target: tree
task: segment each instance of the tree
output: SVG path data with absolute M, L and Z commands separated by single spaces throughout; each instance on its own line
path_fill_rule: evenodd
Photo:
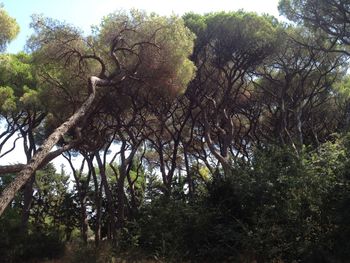
M 197 35 L 196 44 L 192 58 L 198 69 L 196 77 L 188 89 L 187 94 L 192 104 L 200 109 L 201 115 L 197 124 L 208 147 L 209 153 L 217 159 L 226 175 L 230 173 L 231 162 L 234 156 L 233 152 L 244 153 L 242 145 L 252 127 L 250 121 L 251 109 L 251 81 L 259 67 L 264 64 L 268 57 L 274 53 L 279 29 L 278 23 L 270 17 L 261 17 L 253 13 L 247 13 L 240 11 L 238 12 L 209 14 L 204 16 L 189 14 L 184 17 L 186 23 Z
M 63 157 L 68 161 L 70 167 L 74 178 L 76 193 L 79 205 L 79 218 L 80 223 L 81 235 L 83 242 L 87 243 L 88 220 L 87 217 L 87 208 L 86 201 L 88 196 L 89 186 L 92 170 L 89 170 L 88 174 L 85 176 L 83 172 L 86 160 L 84 158 L 81 164 L 79 169 L 75 168 L 72 161 L 72 155 L 69 151 L 66 153 L 62 153 Z
M 344 57 L 336 53 L 331 53 L 320 50 L 316 50 L 306 45 L 302 45 L 299 43 L 313 43 L 316 37 L 302 27 L 296 28 L 285 28 L 284 37 L 280 44 L 280 49 L 261 70 L 260 77 L 254 82 L 258 96 L 257 103 L 261 111 L 257 136 L 263 138 L 256 138 L 263 144 L 267 142 L 263 140 L 269 137 L 270 143 L 278 138 L 278 144 L 291 146 L 299 153 L 304 145 L 317 147 L 320 142 L 324 142 L 327 137 L 336 130 L 340 120 L 334 112 L 340 109 L 335 105 L 336 95 L 332 88 L 337 80 L 343 76 L 344 72 L 343 67 L 345 63 Z
M 32 63 L 32 57 L 23 53 L 16 54 L 18 55 L 6 54 L 0 55 L 0 90 L 1 98 L 0 117 L 2 122 L 5 123 L 5 132 L 0 135 L 0 158 L 1 158 L 18 147 L 18 139 L 23 139 L 23 150 L 28 163 L 36 151 L 38 143 L 37 136 L 39 128 L 46 116 L 46 109 L 41 103 L 39 96 L 40 90 L 37 79 L 35 75 L 34 65 Z M 24 196 L 23 218 L 22 222 L 24 232 L 25 231 L 28 220 L 33 191 L 33 184 L 34 178 L 25 185 Z M 13 138 L 17 133 L 17 138 L 15 139 L 12 147 L 5 152 L 2 151 L 3 147 L 7 144 L 9 139 Z
M 184 90 L 191 79 L 194 72 L 194 66 L 187 58 L 192 50 L 193 34 L 185 28 L 182 20 L 175 17 L 166 18 L 134 11 L 129 14 L 112 14 L 106 18 L 93 36 L 86 38 L 82 37 L 79 31 L 62 23 L 40 17 L 36 18 L 33 25 L 36 33 L 32 38 L 30 43 L 36 58 L 45 68 L 51 80 L 56 80 L 56 89 L 63 91 L 71 88 L 80 90 L 88 83 L 88 93 L 85 91 L 85 100 L 81 99 L 74 104 L 68 102 L 68 110 L 75 112 L 69 119 L 55 129 L 43 143 L 31 160 L 8 187 L 3 191 L 0 200 L 0 215 L 21 187 L 26 183 L 48 155 L 53 146 L 59 142 L 64 134 L 80 125 L 79 129 L 75 133 L 76 138 L 80 135 L 79 131 L 89 124 L 88 120 L 93 114 L 94 108 L 99 105 L 103 105 L 103 97 L 112 96 L 118 101 L 119 92 L 128 88 L 142 89 L 146 97 L 160 93 L 169 94 L 176 94 Z
M 9 16 L 7 12 L 4 9 L 2 4 L 0 2 L 0 52 L 5 50 L 8 43 L 16 37 L 19 32 L 19 27 L 15 19 Z
M 329 50 L 333 49 L 350 55 L 348 47 L 350 43 L 350 33 L 349 29 L 350 21 L 350 5 L 348 1 L 338 0 L 281 0 L 279 3 L 279 9 L 281 13 L 291 20 L 309 27 L 314 31 L 322 30 L 326 35 L 330 42 L 327 48 Z M 337 46 L 337 44 L 342 44 L 342 46 Z

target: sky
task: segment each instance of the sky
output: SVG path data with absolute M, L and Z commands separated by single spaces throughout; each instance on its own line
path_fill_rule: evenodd
M 256 12 L 260 14 L 267 13 L 276 17 L 280 16 L 277 9 L 278 4 L 278 0 L 176 0 L 0 0 L 11 17 L 15 18 L 21 29 L 18 37 L 7 47 L 7 52 L 12 53 L 16 53 L 23 50 L 27 39 L 32 33 L 29 27 L 32 14 L 40 14 L 63 21 L 78 27 L 88 34 L 92 25 L 98 25 L 103 17 L 108 14 L 121 9 L 127 10 L 135 8 L 149 12 L 155 12 L 161 15 L 168 15 L 173 14 L 182 15 L 187 12 L 206 13 L 220 11 L 235 11 L 241 9 Z M 17 149 L 0 160 L 0 165 L 11 163 L 25 163 L 25 157 L 23 151 Z M 63 164 L 67 165 L 64 157 L 54 159 L 54 163 L 57 169 Z M 12 141 L 7 144 L 7 148 L 12 146 Z M 18 145 L 21 145 L 22 141 L 18 141 Z M 3 128 L 0 122 L 0 130 Z
M 8 47 L 7 52 L 14 53 L 23 50 L 26 40 L 31 34 L 29 26 L 32 14 L 40 14 L 63 21 L 78 27 L 88 34 L 92 25 L 98 25 L 103 17 L 108 14 L 121 9 L 128 10 L 132 8 L 136 8 L 150 12 L 155 12 L 161 15 L 169 15 L 173 13 L 179 15 L 192 11 L 198 13 L 205 13 L 219 11 L 233 11 L 241 9 L 248 11 L 253 11 L 260 14 L 267 13 L 278 17 L 279 14 L 277 8 L 278 4 L 278 0 L 192 0 L 48 0 L 0 0 L 4 5 L 5 10 L 16 19 L 20 26 L 21 30 L 18 36 Z

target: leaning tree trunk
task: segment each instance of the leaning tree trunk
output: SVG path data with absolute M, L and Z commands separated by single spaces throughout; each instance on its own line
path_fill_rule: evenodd
M 38 168 L 39 169 L 43 168 L 44 166 L 52 160 L 54 159 L 64 152 L 69 150 L 73 148 L 77 145 L 77 141 L 73 141 L 66 145 L 65 145 L 58 149 L 49 153 L 43 160 Z M 13 165 L 8 165 L 0 166 L 0 177 L 10 173 L 17 173 L 24 169 L 26 165 L 24 164 L 15 164 Z
M 81 119 L 87 115 L 96 97 L 96 89 L 97 85 L 108 85 L 111 83 L 109 81 L 103 80 L 97 77 L 91 77 L 90 80 L 91 89 L 91 93 L 87 99 L 78 110 L 77 112 L 73 114 L 70 118 L 55 130 L 45 141 L 27 165 L 21 170 L 16 178 L 5 188 L 1 194 L 0 199 L 0 217 L 6 208 L 11 202 L 14 198 L 16 194 L 27 182 L 49 154 L 51 150 L 60 139 L 67 131 L 76 126 Z

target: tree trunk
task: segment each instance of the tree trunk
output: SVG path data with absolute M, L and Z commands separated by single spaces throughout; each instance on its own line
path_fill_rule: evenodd
M 80 211 L 81 229 L 81 233 L 82 239 L 85 244 L 87 244 L 87 240 L 88 238 L 87 234 L 88 230 L 88 221 L 87 214 L 86 210 L 85 199 L 80 196 L 79 195 L 79 200 L 81 208 Z
M 80 220 L 81 236 L 84 243 L 86 244 L 87 242 L 88 221 L 86 209 L 86 188 L 81 181 L 81 179 L 83 172 L 85 161 L 85 159 L 83 159 L 79 172 L 77 172 L 72 162 L 71 157 L 71 155 L 68 151 L 68 157 L 64 155 L 63 156 L 68 162 L 72 170 L 72 173 L 74 178 L 79 200 L 80 208 Z M 89 175 L 86 181 L 86 184 L 89 184 L 90 179 Z
M 27 233 L 28 228 L 28 224 L 30 215 L 30 211 L 33 198 L 33 186 L 35 179 L 35 172 L 28 182 L 25 185 L 24 189 L 22 215 L 21 229 L 23 234 Z M 20 128 L 20 131 L 22 135 L 23 139 L 23 144 L 26 157 L 27 161 L 28 164 L 29 162 L 36 151 L 36 146 L 33 133 L 33 125 L 32 121 L 30 121 L 28 126 L 29 126 L 27 130 Z
M 119 177 L 117 181 L 117 201 L 118 199 L 117 207 L 118 227 L 118 229 L 121 229 L 123 227 L 125 219 L 124 209 L 125 205 L 125 197 L 124 184 L 126 176 L 125 169 L 122 164 L 120 170 Z
M 102 203 L 102 195 L 103 187 L 101 183 L 99 189 L 98 187 L 97 180 L 95 180 L 97 178 L 95 173 L 94 175 L 94 184 L 97 185 L 97 190 L 98 190 L 95 194 L 96 216 L 95 235 L 95 246 L 98 248 L 101 237 L 101 223 L 102 215 L 101 211 Z M 96 186 L 95 189 L 96 191 Z
M 22 218 L 21 227 L 22 233 L 27 233 L 29 217 L 30 217 L 30 211 L 33 198 L 33 190 L 34 176 L 32 176 L 28 182 L 26 184 L 24 190 L 24 200 L 22 212 Z
M 94 155 L 90 156 L 86 154 L 82 154 L 87 161 L 88 166 L 90 171 L 92 175 L 94 187 L 95 207 L 96 218 L 95 223 L 94 231 L 95 237 L 95 246 L 98 248 L 101 237 L 101 216 L 102 198 L 102 194 L 103 188 L 102 183 L 100 183 L 100 187 L 98 181 L 93 163 L 93 156 Z
M 64 146 L 52 152 L 51 152 L 47 155 L 39 166 L 38 169 L 40 169 L 43 167 L 52 160 L 57 157 L 64 152 L 69 150 L 78 144 L 75 142 L 71 142 L 71 143 Z M 0 166 L 0 176 L 1 176 L 12 173 L 17 173 L 24 169 L 26 165 L 24 164 L 16 164 L 12 165 L 6 165 Z
M 302 105 L 299 105 L 296 110 L 295 114 L 297 130 L 297 136 L 298 140 L 297 147 L 298 151 L 301 152 L 303 145 L 304 141 L 303 139 L 302 122 Z
M 105 169 L 105 164 L 106 163 L 102 162 L 100 155 L 97 152 L 95 156 L 97 161 L 100 172 L 101 180 L 106 195 L 107 203 L 107 208 L 109 216 L 108 215 L 110 226 L 110 236 L 115 242 L 116 236 L 116 228 L 115 217 L 116 213 L 114 205 L 112 192 L 109 186 Z
M 97 85 L 109 85 L 111 82 L 95 77 L 91 77 L 90 80 L 91 89 L 91 93 L 87 99 L 79 109 L 65 122 L 54 131 L 45 141 L 27 165 L 21 170 L 19 174 L 3 191 L 0 197 L 0 217 L 6 208 L 11 202 L 14 198 L 16 194 L 26 183 L 30 179 L 33 174 L 40 166 L 44 160 L 50 152 L 50 151 L 66 132 L 77 125 L 80 120 L 87 115 L 96 97 L 96 89 Z
M 190 199 L 191 200 L 192 200 L 194 192 L 194 183 L 191 174 L 189 162 L 187 151 L 187 149 L 185 145 L 183 143 L 184 154 L 185 166 L 186 170 L 186 174 L 188 186 L 188 195 Z

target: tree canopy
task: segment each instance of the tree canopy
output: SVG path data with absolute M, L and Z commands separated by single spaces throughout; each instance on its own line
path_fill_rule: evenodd
M 16 37 L 19 32 L 19 26 L 16 21 L 15 19 L 8 15 L 6 11 L 3 7 L 1 3 L 0 4 L 0 51 L 4 51 L 5 50 L 8 43 Z
M 350 44 L 350 35 L 348 30 L 350 22 L 349 4 L 347 1 L 337 0 L 323 0 L 319 1 L 313 0 L 281 0 L 279 4 L 279 9 L 282 14 L 292 21 L 303 24 L 307 27 L 311 27 L 315 31 L 323 31 L 331 41 L 329 44 L 329 49 L 335 49 L 340 48 L 342 52 L 344 52 L 349 55 L 348 45 Z M 341 46 L 336 46 L 339 42 Z
M 161 16 L 136 10 L 115 12 L 108 15 L 87 35 L 72 25 L 36 14 L 31 23 L 34 33 L 28 40 L 26 53 L 0 54 L 0 161 L 11 153 L 24 151 L 26 162 L 0 165 L 0 262 L 33 261 L 58 257 L 65 253 L 70 262 L 96 262 L 137 261 L 152 258 L 166 262 L 324 262 L 347 262 L 349 255 L 349 174 L 350 152 L 349 135 L 350 113 L 348 64 L 347 17 L 350 7 L 343 1 L 292 1 L 280 1 L 280 11 L 295 23 L 283 23 L 271 16 L 242 11 Z M 50 162 L 59 156 L 66 161 L 60 170 Z

